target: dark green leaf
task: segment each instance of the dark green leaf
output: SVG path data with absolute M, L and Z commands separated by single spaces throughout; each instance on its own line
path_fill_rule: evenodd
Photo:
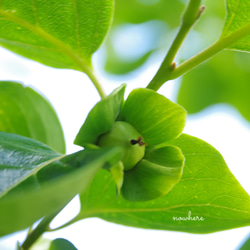
M 58 239 L 53 240 L 51 243 L 49 250 L 77 250 L 77 249 L 72 243 L 67 240 L 62 238 L 58 238 Z
M 31 1 L 21 0 L 8 1 L 10 0 L 2 0 L 0 8 L 0 44 L 4 47 L 14 52 L 52 67 L 76 69 L 86 71 L 91 65 L 91 55 L 99 48 L 110 25 L 113 8 L 113 0 L 75 0 L 75 1 L 61 0 L 54 1 L 46 0 L 42 1 L 38 0 Z
M 31 88 L 23 86 L 24 85 L 14 82 L 2 81 L 0 84 L 0 131 L 18 134 L 24 136 L 43 142 L 58 152 L 65 153 L 65 145 L 63 132 L 60 123 L 56 114 L 49 102 Z
M 120 114 L 119 119 L 123 120 L 129 123 L 143 136 L 144 140 L 149 146 L 156 145 L 175 138 L 181 133 L 184 127 L 185 122 L 186 114 L 185 110 L 180 106 L 172 102 L 165 97 L 151 90 L 140 88 L 132 91 L 128 97 L 122 109 Z
M 77 193 L 83 192 L 91 181 L 99 168 L 101 168 L 107 162 L 111 161 L 117 153 L 117 149 L 113 148 L 84 150 L 67 156 L 56 158 L 59 155 L 40 143 L 28 138 L 1 132 L 1 151 L 0 166 L 2 179 L 1 186 L 2 196 L 0 200 L 0 235 L 8 234 L 19 230 L 24 229 L 42 217 L 64 207 Z
M 6 194 L 10 190 L 26 179 L 31 175 L 37 172 L 44 164 L 48 164 L 49 161 L 61 156 L 61 155 L 51 150 L 50 148 L 39 142 L 31 139 L 14 134 L 0 132 L 0 143 L 1 141 L 0 150 L 0 198 Z
M 125 85 L 122 85 L 116 89 L 108 96 L 104 98 L 94 106 L 92 110 L 90 111 L 86 120 L 82 126 L 75 139 L 74 144 L 81 146 L 86 146 L 86 144 L 96 144 L 98 137 L 102 134 L 108 132 L 112 128 L 113 124 L 117 117 L 119 113 L 121 106 L 123 102 L 125 87 Z
M 183 106 L 184 106 L 188 113 L 195 113 L 205 108 L 210 105 L 218 103 L 228 103 L 236 107 L 245 118 L 250 121 L 250 109 L 249 111 L 250 100 L 249 96 L 250 90 L 250 86 L 249 82 L 250 76 L 250 71 L 248 66 L 250 61 L 250 56 L 249 54 L 229 52 L 230 51 L 225 51 L 210 60 L 183 76 L 183 80 L 178 97 L 178 103 Z
M 234 32 L 247 25 L 250 25 L 250 0 L 227 0 L 227 15 L 222 35 L 226 36 Z M 229 47 L 232 49 L 246 51 L 250 52 L 250 26 L 249 27 L 249 35 L 241 39 Z
M 81 211 L 77 219 L 89 217 L 98 217 L 108 221 L 129 226 L 144 228 L 167 230 L 181 231 L 193 233 L 206 233 L 250 225 L 250 198 L 234 177 L 226 165 L 221 155 L 212 146 L 201 140 L 191 136 L 183 135 L 170 143 L 180 147 L 185 157 L 185 163 L 183 175 L 181 180 L 168 194 L 161 198 L 146 202 L 130 202 L 123 199 L 122 197 L 116 198 L 115 185 L 110 174 L 106 170 L 101 170 L 92 183 L 87 192 L 81 195 Z
M 242 244 L 244 245 L 240 245 L 242 246 L 238 249 L 240 250 L 249 250 L 250 248 L 250 235 L 247 240 Z

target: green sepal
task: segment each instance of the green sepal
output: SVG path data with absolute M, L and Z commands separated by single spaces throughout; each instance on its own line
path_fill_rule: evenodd
M 121 195 L 120 194 L 123 183 L 124 177 L 124 167 L 122 162 L 120 160 L 119 162 L 110 168 L 109 170 L 113 177 L 114 182 L 115 180 L 117 191 L 117 196 Z
M 186 111 L 180 106 L 172 102 L 162 95 L 159 94 L 152 90 L 148 89 L 140 88 L 132 91 L 129 95 L 123 107 L 119 116 L 119 120 L 123 120 L 131 124 L 143 137 L 148 146 L 156 145 L 170 140 L 175 138 L 179 136 L 184 128 L 186 116 Z
M 95 105 L 89 113 L 84 123 L 80 129 L 75 139 L 74 144 L 81 146 L 85 146 L 89 144 L 96 144 L 99 136 L 104 133 L 108 132 L 112 128 L 113 124 L 117 117 L 120 111 L 121 105 L 123 104 L 124 98 L 125 84 L 124 84 L 114 90 L 110 95 L 104 98 Z
M 122 194 L 125 199 L 132 201 L 146 201 L 158 198 L 167 194 L 180 180 L 182 175 L 184 163 L 184 157 L 181 151 L 178 147 L 172 146 L 168 146 L 161 148 L 157 149 L 147 152 L 144 158 L 136 167 L 129 171 L 125 172 L 124 179 L 124 183 L 122 189 Z

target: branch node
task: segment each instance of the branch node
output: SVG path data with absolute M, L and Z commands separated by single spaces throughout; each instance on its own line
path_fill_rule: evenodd
M 205 4 L 204 6 L 203 4 L 199 9 L 197 17 L 198 20 L 202 14 L 203 14 L 206 8 Z
M 170 66 L 170 71 L 173 71 L 176 67 L 177 66 L 176 62 L 173 62 Z

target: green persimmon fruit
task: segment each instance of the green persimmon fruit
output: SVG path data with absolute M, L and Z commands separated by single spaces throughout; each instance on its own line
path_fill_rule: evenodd
M 122 160 L 124 166 L 124 170 L 129 170 L 133 168 L 144 156 L 145 152 L 145 145 L 146 145 L 143 141 L 143 139 L 139 133 L 133 126 L 126 122 L 120 121 L 116 121 L 118 122 L 115 122 L 111 130 L 101 136 L 98 142 L 98 145 L 102 147 L 111 146 L 120 146 L 122 150 L 121 155 L 121 162 Z

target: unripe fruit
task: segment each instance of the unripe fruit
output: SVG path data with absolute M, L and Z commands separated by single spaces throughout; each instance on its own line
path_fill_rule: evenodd
M 115 122 L 111 130 L 107 133 L 101 136 L 98 142 L 98 145 L 102 147 L 111 146 L 120 146 L 122 150 L 121 161 L 122 161 L 124 166 L 124 170 L 129 170 L 133 168 L 144 156 L 145 152 L 145 143 L 143 142 L 143 138 L 141 137 L 139 133 L 133 126 L 126 122 L 120 121 L 116 121 L 118 122 Z

